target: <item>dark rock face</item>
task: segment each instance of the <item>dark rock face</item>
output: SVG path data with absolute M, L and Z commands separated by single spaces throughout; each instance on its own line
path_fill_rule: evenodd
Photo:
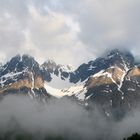
M 106 69 L 110 67 L 115 65 L 123 69 L 125 69 L 125 67 L 128 67 L 129 69 L 134 66 L 134 58 L 132 54 L 128 52 L 121 52 L 118 50 L 114 50 L 112 51 L 104 57 L 97 58 L 95 61 L 91 61 L 87 63 L 89 64 L 83 64 L 79 66 L 77 70 L 76 70 L 72 73 L 70 73 L 71 77 L 70 75 L 70 82 L 77 83 L 79 81 L 83 81 L 89 77 L 89 76 L 93 75 L 98 72 L 104 69 Z
M 33 57 L 27 55 L 23 55 L 23 56 L 18 55 L 14 57 L 8 62 L 4 65 L 2 70 L 0 74 L 1 76 L 8 73 L 15 72 L 20 72 L 26 69 L 31 70 L 38 74 L 40 74 L 39 68 L 39 64 L 35 61 Z
M 30 93 L 32 96 L 36 96 L 36 98 L 40 94 L 48 96 L 45 89 L 43 84 L 44 82 L 42 78 L 42 72 L 40 68 L 40 65 L 36 62 L 34 58 L 28 55 L 24 55 L 22 56 L 18 55 L 14 57 L 1 68 L 0 75 L 0 94 L 20 94 L 18 93 L 26 94 Z

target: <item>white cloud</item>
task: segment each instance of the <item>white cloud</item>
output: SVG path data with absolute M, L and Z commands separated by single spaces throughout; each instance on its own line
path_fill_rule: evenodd
M 19 53 L 24 54 L 22 53 L 27 53 L 34 56 L 41 62 L 49 58 L 56 60 L 59 63 L 71 63 L 77 65 L 81 60 L 84 61 L 85 57 L 79 57 L 83 59 L 78 59 L 77 63 L 74 56 L 75 52 L 77 57 L 77 50 L 86 52 L 84 51 L 86 50 L 81 42 L 77 37 L 78 32 L 80 31 L 79 24 L 78 22 L 74 21 L 72 17 L 61 12 L 54 11 L 49 7 L 46 5 L 40 3 L 40 7 L 35 5 L 35 1 L 29 1 L 31 2 L 26 1 L 22 3 L 22 1 L 18 2 L 15 0 L 12 4 L 11 8 L 10 5 L 11 5 L 10 1 L 7 1 L 7 6 L 3 0 L 3 3 L 4 7 L 2 12 L 1 13 L 2 17 L 1 15 L 0 25 L 1 23 L 0 33 L 1 41 L 0 39 L 1 48 L 1 52 L 4 55 L 9 56 L 6 58 L 10 58 L 10 57 Z M 20 9 L 21 6 L 24 9 Z M 18 7 L 17 9 L 14 7 Z M 24 6 L 21 5 L 23 4 Z
M 75 58 L 73 58 L 73 54 L 77 53 L 77 48 L 78 50 L 80 46 L 80 51 L 85 51 L 85 48 L 82 47 L 80 42 L 77 37 L 77 33 L 80 31 L 78 23 L 72 20 L 72 18 L 68 16 L 58 12 L 54 12 L 49 9 L 49 11 L 47 15 L 43 15 L 32 5 L 30 5 L 29 8 L 30 18 L 28 22 L 27 31 L 25 31 L 25 41 L 23 46 L 24 50 L 31 52 L 31 49 L 33 53 L 34 51 L 35 56 L 38 56 L 35 58 L 40 58 L 42 62 L 43 59 L 51 58 L 55 60 L 59 63 L 75 63 Z
M 139 55 L 135 52 L 138 52 L 140 44 L 139 38 L 140 34 L 140 19 L 139 15 L 140 11 L 139 7 L 140 5 L 140 0 L 119 0 L 115 1 L 109 0 L 70 0 L 72 1 L 64 0 L 39 0 L 41 1 L 35 0 L 12 0 L 0 0 L 0 40 L 1 60 L 5 57 L 9 58 L 17 53 L 28 53 L 36 57 L 41 62 L 48 58 L 51 58 L 55 60 L 59 63 L 70 63 L 74 65 L 77 65 L 83 62 L 87 62 L 88 60 L 93 59 L 102 53 L 108 48 L 110 49 L 115 47 L 122 48 L 122 47 L 130 49 L 134 54 Z

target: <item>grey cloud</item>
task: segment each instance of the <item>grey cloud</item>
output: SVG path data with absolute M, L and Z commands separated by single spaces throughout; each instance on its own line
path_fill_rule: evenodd
M 89 139 L 99 137 L 100 132 L 99 132 L 101 129 L 101 133 L 105 135 L 107 133 L 105 129 L 106 122 L 105 121 L 100 115 L 98 111 L 97 110 L 95 116 L 91 116 L 94 118 L 92 120 L 89 116 L 89 115 L 86 110 L 85 110 L 81 107 L 75 103 L 72 102 L 68 100 L 63 100 L 57 101 L 53 100 L 45 105 L 40 104 L 35 101 L 31 100 L 26 97 L 22 97 L 10 96 L 4 99 L 0 104 L 0 130 L 7 131 L 10 129 L 14 129 L 15 125 L 13 121 L 13 125 L 11 121 L 15 120 L 19 126 L 21 128 L 25 131 L 34 134 L 35 136 L 41 134 L 41 136 L 45 135 L 62 136 L 67 137 L 70 139 Z M 96 122 L 98 122 L 98 128 L 95 126 L 97 126 Z M 10 124 L 10 128 L 8 127 Z
M 51 100 L 45 104 L 40 103 L 35 100 L 32 100 L 27 97 L 23 96 L 6 96 L 0 103 L 0 130 L 1 130 L 0 134 L 4 133 L 11 130 L 11 131 L 15 130 L 18 134 L 18 130 L 21 130 L 26 133 L 31 133 L 35 137 L 39 136 L 39 140 L 40 138 L 46 135 L 51 136 L 49 135 L 56 136 L 62 136 L 71 139 L 85 139 L 89 140 L 94 139 L 106 139 L 113 140 L 111 139 L 117 140 L 131 135 L 132 133 L 139 132 L 140 128 L 139 124 L 140 118 L 140 111 L 136 109 L 128 114 L 126 116 L 123 120 L 119 121 L 115 121 L 110 119 L 106 119 L 96 108 L 91 112 L 89 112 L 79 105 L 71 101 L 66 99 L 60 100 Z

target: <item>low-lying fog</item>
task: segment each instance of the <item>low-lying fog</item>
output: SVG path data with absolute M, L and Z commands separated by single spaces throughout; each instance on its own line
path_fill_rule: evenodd
M 0 134 L 4 134 L 8 131 L 17 129 L 17 133 L 19 129 L 23 131 L 31 134 L 35 137 L 40 140 L 45 136 L 61 136 L 68 139 L 72 140 L 76 139 L 85 140 L 103 140 L 121 140 L 125 137 L 129 136 L 135 132 L 140 132 L 140 124 L 139 126 L 140 118 L 140 111 L 136 110 L 130 115 L 126 115 L 124 119 L 120 121 L 114 121 L 106 118 L 95 108 L 92 113 L 83 108 L 75 103 L 67 99 L 59 100 L 52 100 L 45 104 L 40 103 L 35 100 L 32 100 L 27 97 L 19 96 L 8 96 L 4 98 L 4 99 L 0 101 Z

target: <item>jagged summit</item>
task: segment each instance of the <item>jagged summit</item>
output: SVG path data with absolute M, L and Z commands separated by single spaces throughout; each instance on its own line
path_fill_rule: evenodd
M 128 67 L 131 68 L 134 64 L 135 62 L 134 57 L 131 52 L 127 51 L 121 51 L 117 49 L 113 49 L 115 50 L 110 51 L 107 56 L 107 60 L 108 58 L 111 62 L 112 60 L 112 64 L 117 64 L 119 67 L 120 64 L 118 63 L 124 64 Z
M 117 65 L 121 67 L 124 65 L 125 62 L 126 66 L 130 68 L 131 67 L 135 64 L 133 55 L 128 51 L 123 51 L 123 52 L 117 49 L 113 49 L 115 50 L 111 50 L 106 56 L 97 58 L 96 60 L 92 60 L 87 63 L 87 64 L 85 63 L 81 64 L 78 68 L 74 70 L 71 65 L 67 65 L 55 64 L 57 63 L 53 60 L 49 59 L 46 61 L 40 66 L 38 62 L 31 56 L 27 54 L 19 55 L 21 54 L 19 54 L 15 56 L 8 62 L 3 66 L 5 72 L 14 71 L 20 71 L 26 68 L 33 69 L 35 68 L 33 67 L 40 67 L 52 74 L 53 72 L 55 75 L 59 75 L 59 70 L 61 73 L 65 73 L 66 76 L 68 72 L 72 76 L 76 74 L 79 79 L 75 80 L 75 82 L 80 80 L 83 81 L 88 76 L 97 72 L 101 70 L 101 69 L 105 69 L 113 65 Z M 72 78 L 69 80 L 73 82 Z M 85 75 L 88 73 L 88 74 L 86 77 Z M 15 67 L 16 69 L 16 70 L 14 69 Z
M 57 69 L 60 69 L 62 71 L 69 72 L 73 72 L 74 70 L 72 66 L 73 65 L 68 64 L 70 65 L 55 64 L 57 63 L 53 60 L 49 59 L 43 63 L 42 66 L 43 67 L 46 69 L 47 69 L 51 72 L 53 72 Z
M 11 59 L 11 60 L 4 65 L 3 64 L 3 68 L 0 74 L 1 75 L 5 75 L 3 74 L 14 72 L 12 73 L 19 72 L 20 72 L 26 69 L 31 70 L 29 71 L 34 71 L 34 72 L 39 74 L 39 65 L 37 61 L 31 56 L 25 54 L 23 55 L 18 55 L 20 54 L 17 55 L 12 58 Z
M 111 51 L 105 55 L 94 60 L 89 61 L 88 63 L 84 63 L 79 66 L 74 72 L 75 73 L 71 73 L 70 82 L 76 83 L 80 81 L 81 81 L 81 82 L 85 80 L 92 75 L 93 75 L 112 66 L 118 66 L 118 67 L 127 71 L 129 69 L 134 66 L 134 59 L 133 55 L 129 52 L 125 51 L 125 53 L 123 50 L 123 52 L 117 49 Z

